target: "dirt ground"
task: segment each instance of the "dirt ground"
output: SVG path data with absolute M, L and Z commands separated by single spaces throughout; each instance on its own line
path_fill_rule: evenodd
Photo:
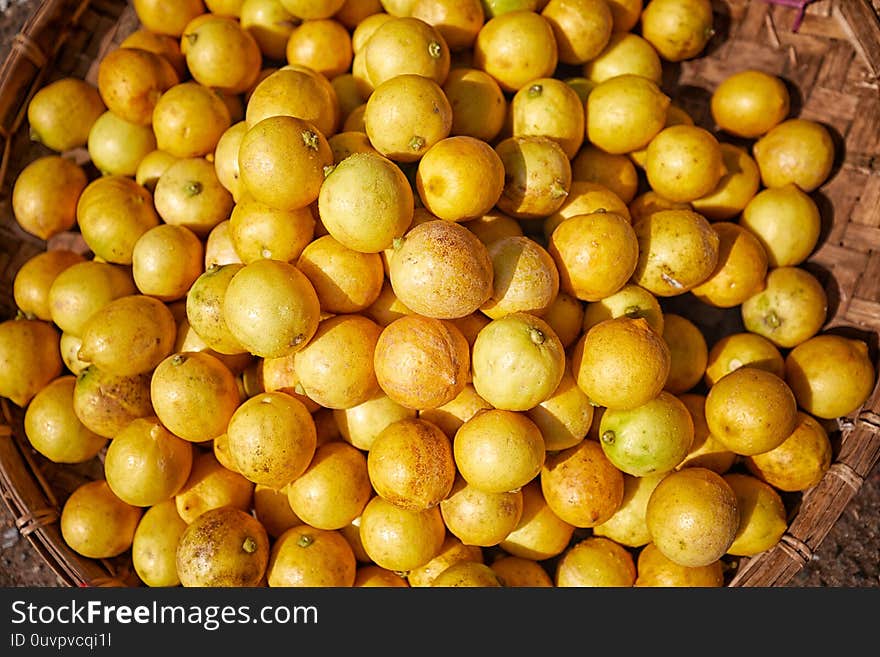
M 820 546 L 813 558 L 788 584 L 792 587 L 880 587 L 880 464 L 878 464 Z M 63 584 L 35 551 L 27 539 L 20 535 L 5 504 L 0 504 L 0 587 L 51 587 Z M 12 39 L 37 4 L 36 0 L 0 0 L 0 62 L 4 59 Z

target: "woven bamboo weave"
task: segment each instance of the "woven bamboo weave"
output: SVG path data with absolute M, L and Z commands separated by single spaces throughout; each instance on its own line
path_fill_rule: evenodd
M 701 57 L 665 68 L 664 87 L 698 124 L 713 130 L 707 102 L 713 89 L 727 76 L 748 66 L 781 76 L 792 91 L 792 114 L 822 122 L 835 138 L 838 160 L 829 179 L 812 194 L 822 213 L 823 229 L 817 249 L 804 265 L 823 283 L 829 299 L 828 319 L 823 329 L 866 340 L 876 369 L 880 320 L 880 19 L 880 0 L 819 0 L 800 7 L 762 0 L 714 0 L 716 34 Z M 12 181 L 28 162 L 49 151 L 29 139 L 26 115 L 28 101 L 41 86 L 58 77 L 73 75 L 94 82 L 98 60 L 139 25 L 131 5 L 122 1 L 46 0 L 30 17 L 0 69 L 0 319 L 14 317 L 13 279 L 26 260 L 45 248 L 81 246 L 75 234 L 58 235 L 47 243 L 21 231 L 11 214 Z M 101 476 L 101 459 L 72 467 L 49 463 L 30 447 L 22 429 L 22 410 L 3 400 L 0 424 L 0 491 L 20 530 L 63 582 L 71 586 L 99 586 L 110 582 L 139 583 L 127 554 L 111 560 L 86 559 L 67 548 L 59 528 L 60 511 L 67 496 L 79 483 Z M 727 576 L 727 586 L 784 586 L 809 560 L 880 458 L 880 386 L 875 388 L 863 407 L 829 426 L 834 447 L 833 465 L 819 484 L 804 493 L 785 497 L 790 513 L 788 530 L 775 548 L 754 557 L 733 562 Z M 707 327 L 723 320 L 706 316 Z M 85 163 L 87 152 L 71 154 Z

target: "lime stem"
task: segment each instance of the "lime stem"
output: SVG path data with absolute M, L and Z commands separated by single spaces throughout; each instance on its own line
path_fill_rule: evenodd
M 616 438 L 615 432 L 612 430 L 607 430 L 601 434 L 601 438 L 602 442 L 606 444 L 613 444 Z
M 550 188 L 550 193 L 552 198 L 556 199 L 567 196 L 568 190 L 563 182 L 557 179 L 551 183 Z
M 319 145 L 319 141 L 318 136 L 314 131 L 310 130 L 304 130 L 301 135 L 303 142 L 307 148 L 314 150 L 318 150 Z
M 255 540 L 251 537 L 246 537 L 242 545 L 242 549 L 249 554 L 253 554 L 257 548 L 257 544 Z
M 297 545 L 304 548 L 310 546 L 314 541 L 313 536 L 307 534 L 303 534 L 305 535 L 300 536 L 297 541 Z
M 545 342 L 546 338 L 545 334 L 539 329 L 535 327 L 531 327 L 529 330 L 529 335 L 532 342 L 537 345 L 541 345 Z
M 639 306 L 635 305 L 626 308 L 624 312 L 625 316 L 632 319 L 636 319 L 644 317 L 642 310 Z

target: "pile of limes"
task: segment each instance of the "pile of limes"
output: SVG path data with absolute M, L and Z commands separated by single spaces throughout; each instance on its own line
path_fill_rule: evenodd
M 73 490 L 61 513 L 61 532 L 72 551 L 98 560 L 129 552 L 139 581 L 147 586 L 721 586 L 727 563 L 773 548 L 789 526 L 784 494 L 805 492 L 822 478 L 832 462 L 831 421 L 860 409 L 873 390 L 875 370 L 865 342 L 827 331 L 826 289 L 804 265 L 819 243 L 823 219 L 812 193 L 832 175 L 836 148 L 825 125 L 792 115 L 788 86 L 771 73 L 746 69 L 727 78 L 711 92 L 712 126 L 700 127 L 663 84 L 665 68 L 701 55 L 714 33 L 709 0 L 500 0 L 134 0 L 140 27 L 98 61 L 95 83 L 67 77 L 46 83 L 26 108 L 32 137 L 48 149 L 15 179 L 12 206 L 21 229 L 43 240 L 77 233 L 83 248 L 52 248 L 23 263 L 13 285 L 19 317 L 0 323 L 0 394 L 23 409 L 26 436 L 39 454 L 60 465 L 102 459 L 104 477 Z M 704 311 L 735 313 L 741 324 L 721 336 L 709 336 L 699 321 Z

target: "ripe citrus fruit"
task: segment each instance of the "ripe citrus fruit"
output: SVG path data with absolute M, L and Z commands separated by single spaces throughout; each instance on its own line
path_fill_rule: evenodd
M 606 409 L 601 418 L 599 427 L 601 447 L 608 458 L 622 472 L 635 476 L 642 476 L 659 472 L 669 472 L 681 463 L 690 450 L 694 436 L 693 419 L 684 403 L 677 396 L 662 390 L 655 398 L 633 409 L 626 410 Z M 644 438 L 649 432 L 652 437 L 647 443 Z
M 60 527 L 62 536 L 66 544 L 77 553 L 88 558 L 98 559 L 115 557 L 130 549 L 137 526 L 143 514 L 143 509 L 125 502 L 115 495 L 105 479 L 96 479 L 78 485 L 66 500 L 61 511 Z
M 832 455 L 832 447 L 828 433 L 821 423 L 809 414 L 799 411 L 797 424 L 794 431 L 777 447 L 769 451 L 747 457 L 745 463 L 749 472 L 766 482 L 778 490 L 792 492 L 806 490 L 818 483 L 830 467 Z
M 828 129 L 822 123 L 804 118 L 790 118 L 775 126 L 757 140 L 752 147 L 752 153 L 758 165 L 763 185 L 769 188 L 779 187 L 792 182 L 805 192 L 812 192 L 827 180 L 834 165 L 836 154 L 835 145 Z
M 649 0 L 642 11 L 640 17 L 641 33 L 657 50 L 666 61 L 677 62 L 695 57 L 701 53 L 714 34 L 713 23 L 713 9 L 710 0 Z
M 174 435 L 154 417 L 135 419 L 113 438 L 109 444 L 104 461 L 104 471 L 107 482 L 113 492 L 123 501 L 138 507 L 149 507 L 173 498 L 188 480 L 193 462 L 193 446 L 188 442 Z
M 824 332 L 806 340 L 789 351 L 785 358 L 785 379 L 791 388 L 801 408 L 819 418 L 830 419 L 848 414 L 856 410 L 867 400 L 874 384 L 876 373 L 867 345 L 863 340 Z
M 418 511 L 436 506 L 450 494 L 455 478 L 455 466 L 451 441 L 436 424 L 420 418 L 408 418 L 391 423 L 376 436 L 371 445 L 367 457 L 369 479 L 376 493 L 399 507 Z
M 707 394 L 705 409 L 707 423 L 712 434 L 733 452 L 746 456 L 765 452 L 778 446 L 792 433 L 797 423 L 797 403 L 792 390 L 783 379 L 765 370 L 753 367 L 741 367 L 728 374 L 716 382 Z
M 507 537 L 512 530 L 516 528 L 522 514 L 522 491 L 517 490 L 500 493 L 488 492 L 466 483 L 463 478 L 457 477 L 451 491 L 440 503 L 441 514 L 448 530 L 465 544 L 486 547 L 495 546 Z
M 95 120 L 107 109 L 98 90 L 94 85 L 74 77 L 64 77 L 47 84 L 38 89 L 28 104 L 27 116 L 31 137 L 54 151 L 61 152 L 86 145 L 89 132 Z
M 265 575 L 270 553 L 269 539 L 265 529 L 257 519 L 245 511 L 234 507 L 226 506 L 209 510 L 193 520 L 181 534 L 176 553 L 178 576 L 183 587 L 250 587 L 258 585 Z
M 586 104 L 586 137 L 594 145 L 609 153 L 622 154 L 645 147 L 664 127 L 670 99 L 653 80 L 636 74 L 626 73 L 602 81 L 590 92 Z
M 514 93 L 532 80 L 553 75 L 558 63 L 558 48 L 553 29 L 549 20 L 534 10 L 520 9 L 495 15 L 487 20 L 476 37 L 473 48 L 474 66 L 493 76 L 503 90 Z
M 462 317 L 479 309 L 490 297 L 493 291 L 493 267 L 487 248 L 473 233 L 459 223 L 436 219 L 414 226 L 395 245 L 389 264 L 389 280 L 398 299 L 417 314 L 440 319 L 453 319 Z
M 356 574 L 357 562 L 353 550 L 343 535 L 339 531 L 319 529 L 304 524 L 292 527 L 287 530 L 272 543 L 266 574 L 268 587 L 353 587 Z
M 514 312 L 493 320 L 479 331 L 472 347 L 471 367 L 474 387 L 477 393 L 496 408 L 514 411 L 526 411 L 547 400 L 556 390 L 565 372 L 566 356 L 562 343 L 548 324 L 537 316 L 522 312 Z
M 3 365 L 0 376 L 0 394 L 22 408 L 26 407 L 43 388 L 62 373 L 64 366 L 60 350 L 60 331 L 50 322 L 45 320 L 20 318 L 21 319 L 8 319 L 0 323 L 0 361 Z
M 155 412 L 162 424 L 178 436 L 194 443 L 210 440 L 224 433 L 229 419 L 240 404 L 240 396 L 234 375 L 222 361 L 206 352 L 178 352 L 165 357 L 150 373 L 150 396 Z
M 334 440 L 318 446 L 306 470 L 283 489 L 285 500 L 289 509 L 300 521 L 318 529 L 333 530 L 342 529 L 356 519 L 374 493 L 370 483 L 366 457 L 359 449 L 344 441 Z
M 73 407 L 73 393 L 76 380 L 74 376 L 62 374 L 45 385 L 36 393 L 27 406 L 23 427 L 30 445 L 38 452 L 54 463 L 81 463 L 93 458 L 106 446 L 108 439 L 88 429 L 77 417 Z
M 627 549 L 608 538 L 591 536 L 576 543 L 562 554 L 557 565 L 555 576 L 556 587 L 633 587 L 637 574 L 634 557 Z
M 476 415 L 462 425 L 456 433 L 453 445 L 455 462 L 460 474 L 467 483 L 487 492 L 500 493 L 518 489 L 536 477 L 540 472 L 546 456 L 543 438 L 537 426 L 525 415 L 519 412 L 499 409 L 490 409 Z
M 761 137 L 788 117 L 791 101 L 788 89 L 780 78 L 763 71 L 752 69 L 746 69 L 734 73 L 724 78 L 713 91 L 710 101 L 710 111 L 717 125 L 723 130 L 733 135 L 749 139 Z
M 575 345 L 572 355 L 572 370 L 579 386 L 594 404 L 608 408 L 632 409 L 655 398 L 665 386 L 671 364 L 669 347 L 660 335 L 642 318 L 633 319 L 623 316 L 600 322 L 582 335 Z
M 646 522 L 653 542 L 661 553 L 670 560 L 680 565 L 690 567 L 703 567 L 713 563 L 725 554 L 734 540 L 740 524 L 741 512 L 737 504 L 737 497 L 733 489 L 721 475 L 702 467 L 692 467 L 668 473 L 652 492 L 646 508 Z
M 29 162 L 14 180 L 11 199 L 13 216 L 21 229 L 45 241 L 54 235 L 72 229 L 77 220 L 77 206 L 82 193 L 88 184 L 88 179 L 83 168 L 70 159 L 55 155 L 47 155 Z
M 551 510 L 562 520 L 576 527 L 585 528 L 593 527 L 606 521 L 616 512 L 622 502 L 624 491 L 624 474 L 608 457 L 598 442 L 591 440 L 584 440 L 576 445 L 547 455 L 540 473 L 540 485 L 545 500 Z
M 320 301 L 312 283 L 294 264 L 275 260 L 259 259 L 246 265 L 235 273 L 229 281 L 223 300 L 223 316 L 229 330 L 239 343 L 256 356 L 277 357 L 293 353 L 303 348 L 317 331 L 320 315 Z
M 374 359 L 374 371 L 381 390 L 394 401 L 404 407 L 419 410 L 439 407 L 453 400 L 470 380 L 470 346 L 461 331 L 451 322 L 411 313 L 396 319 L 383 329 L 375 346 Z
M 305 471 L 314 456 L 317 438 L 314 420 L 302 402 L 282 392 L 273 391 L 259 394 L 249 398 L 240 404 L 229 418 L 226 430 L 228 442 L 228 451 L 238 472 L 254 483 L 281 488 L 297 478 Z

